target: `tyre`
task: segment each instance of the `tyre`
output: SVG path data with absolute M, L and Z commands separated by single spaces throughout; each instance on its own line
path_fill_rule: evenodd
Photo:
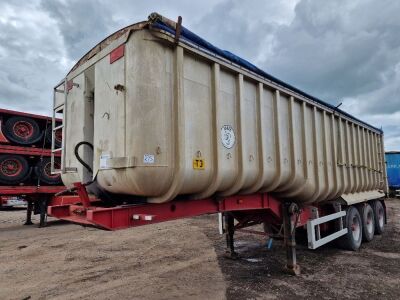
M 354 251 L 358 250 L 361 245 L 362 239 L 362 220 L 358 210 L 353 206 L 349 206 L 347 209 L 347 213 L 345 219 L 344 225 L 348 230 L 347 234 L 342 237 L 339 241 L 340 246 L 344 249 Z
M 35 170 L 36 175 L 40 182 L 42 182 L 49 185 L 54 185 L 61 184 L 61 178 L 60 174 L 51 174 L 51 159 L 47 157 L 46 157 L 37 163 Z M 60 160 L 56 158 L 55 164 L 55 168 L 58 169 L 60 168 Z
M 24 157 L 17 155 L 0 155 L 0 183 L 2 184 L 13 185 L 18 184 L 26 180 L 29 175 L 29 166 L 27 161 Z
M 363 241 L 368 242 L 369 242 L 373 239 L 375 231 L 375 222 L 374 213 L 372 207 L 368 204 L 361 204 L 358 208 L 362 221 L 362 226 L 363 232 L 362 230 L 363 236 Z
M 385 210 L 381 201 L 380 200 L 376 200 L 372 202 L 372 208 L 374 213 L 375 223 L 375 234 L 379 235 L 383 233 L 384 232 L 385 222 Z
M 7 120 L 4 125 L 4 134 L 8 140 L 14 143 L 24 145 L 28 145 L 33 144 L 37 142 L 42 138 L 42 134 L 40 130 L 39 126 L 36 121 L 30 118 L 19 116 L 15 116 L 17 117 L 12 117 Z
M 62 129 L 60 129 L 55 132 L 55 148 L 60 148 L 62 144 Z M 46 130 L 46 142 L 49 144 L 47 145 L 51 145 L 52 139 L 52 128 L 50 127 L 49 126 Z

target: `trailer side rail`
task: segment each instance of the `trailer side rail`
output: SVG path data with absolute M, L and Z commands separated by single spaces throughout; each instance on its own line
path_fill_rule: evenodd
M 308 248 L 311 249 L 315 249 L 332 241 L 348 233 L 348 229 L 343 227 L 343 222 L 338 222 L 340 223 L 339 230 L 329 235 L 322 238 L 320 236 L 320 232 L 319 227 L 321 224 L 329 222 L 337 219 L 341 219 L 342 217 L 346 216 L 346 211 L 340 211 L 335 213 L 314 219 L 308 221 L 307 224 Z

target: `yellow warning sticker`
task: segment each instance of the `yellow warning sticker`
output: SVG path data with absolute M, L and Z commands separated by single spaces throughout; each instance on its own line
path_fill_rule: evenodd
M 206 169 L 205 168 L 205 160 L 202 158 L 197 158 L 193 159 L 193 169 L 202 170 Z

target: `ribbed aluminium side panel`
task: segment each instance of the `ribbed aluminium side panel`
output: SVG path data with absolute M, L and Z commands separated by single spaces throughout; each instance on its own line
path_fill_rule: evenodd
M 244 69 L 240 70 L 215 57 L 210 57 L 189 47 L 178 46 L 155 40 L 152 34 L 146 30 L 133 32 L 125 45 L 124 60 L 125 64 L 111 73 L 120 74 L 111 78 L 98 74 L 95 89 L 104 90 L 110 89 L 111 93 L 105 98 L 106 93 L 94 93 L 95 118 L 99 125 L 94 128 L 95 165 L 99 167 L 98 176 L 100 185 L 108 191 L 147 197 L 150 202 L 167 202 L 181 195 L 192 198 L 263 192 L 271 192 L 283 199 L 291 199 L 300 203 L 314 203 L 342 197 L 359 201 L 370 192 L 380 196 L 378 190 L 386 190 L 385 166 L 383 159 L 383 136 L 376 131 L 303 99 L 299 96 L 263 80 L 257 80 Z M 118 118 L 103 119 L 110 98 L 121 97 L 121 92 L 125 94 L 125 111 L 118 110 Z M 112 71 L 111 66 L 118 68 L 118 61 L 95 69 L 105 73 Z M 122 134 L 124 143 L 118 146 L 115 137 Z M 114 91 L 118 84 L 124 85 L 124 91 Z M 96 108 L 96 103 L 103 103 L 100 110 Z M 121 119 L 126 125 L 121 129 Z M 106 153 L 106 148 L 115 150 Z

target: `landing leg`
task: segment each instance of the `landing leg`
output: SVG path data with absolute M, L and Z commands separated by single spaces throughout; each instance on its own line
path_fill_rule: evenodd
M 226 255 L 230 258 L 236 259 L 238 256 L 234 249 L 234 230 L 235 232 L 234 225 L 234 219 L 232 215 L 228 213 L 224 213 L 225 221 L 225 226 L 226 238 L 227 246 Z
M 40 198 L 39 203 L 40 219 L 39 228 L 44 227 L 47 225 L 47 197 L 44 196 Z
M 286 270 L 289 274 L 294 275 L 300 275 L 300 267 L 297 263 L 296 256 L 296 249 L 295 232 L 296 226 L 295 222 L 292 217 L 295 215 L 298 210 L 297 204 L 292 203 L 284 203 L 282 209 L 283 213 L 284 231 L 284 238 L 286 250 L 287 257 L 287 261 Z
M 33 222 L 31 220 L 33 208 L 33 200 L 31 199 L 27 199 L 28 204 L 26 214 L 26 220 L 24 224 L 25 225 L 33 225 Z

